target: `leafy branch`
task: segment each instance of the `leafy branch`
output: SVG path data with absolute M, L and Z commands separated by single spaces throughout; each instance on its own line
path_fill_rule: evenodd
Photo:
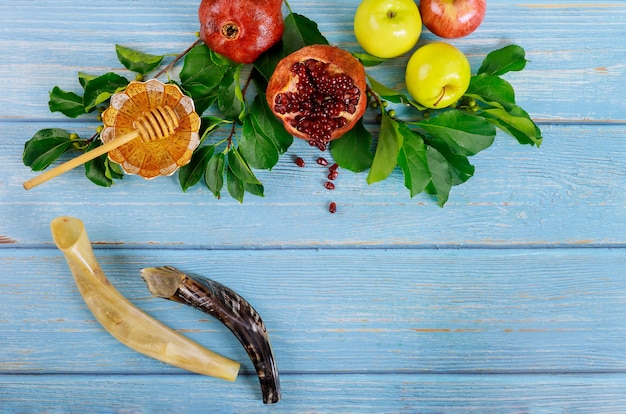
M 486 56 L 477 73 L 471 77 L 469 89 L 454 107 L 437 110 L 423 108 L 406 95 L 383 85 L 369 77 L 370 92 L 376 107 L 380 108 L 380 128 L 374 152 L 370 158 L 371 137 L 359 139 L 349 136 L 343 137 L 331 144 L 331 153 L 340 166 L 356 172 L 370 169 L 366 181 L 370 184 L 386 179 L 398 165 L 404 175 L 405 186 L 409 189 L 411 197 L 424 192 L 435 196 L 439 205 L 443 206 L 447 201 L 452 187 L 463 183 L 473 176 L 475 170 L 468 159 L 492 145 L 496 135 L 496 128 L 516 138 L 521 144 L 540 145 L 542 140 L 541 131 L 524 110 L 516 105 L 513 87 L 500 76 L 509 72 L 523 70 L 526 64 L 525 53 L 520 46 L 510 45 L 490 53 Z M 386 107 L 385 102 L 403 105 L 411 109 L 414 120 L 397 120 Z M 382 63 L 382 59 L 373 59 L 363 54 L 355 54 L 365 65 L 370 66 Z M 359 162 L 345 162 L 352 154 L 361 154 L 358 158 Z
M 524 49 L 513 45 L 488 53 L 476 75 L 472 76 L 469 89 L 454 107 L 434 111 L 421 107 L 404 93 L 387 87 L 368 76 L 369 94 L 373 106 L 380 111 L 378 133 L 374 136 L 362 120 L 341 138 L 331 143 L 330 150 L 337 165 L 354 172 L 367 171 L 367 183 L 372 184 L 385 179 L 399 166 L 411 197 L 423 192 L 433 195 L 441 207 L 447 202 L 452 187 L 467 181 L 475 171 L 468 158 L 492 145 L 498 129 L 516 138 L 521 144 L 541 145 L 541 131 L 525 111 L 515 103 L 513 87 L 500 76 L 509 72 L 522 70 L 526 63 Z M 194 100 L 196 111 L 201 117 L 201 144 L 194 152 L 189 164 L 179 169 L 178 179 L 183 192 L 201 183 L 219 198 L 224 187 L 231 196 L 242 203 L 245 193 L 262 196 L 265 189 L 253 171 L 261 169 L 271 170 L 294 141 L 268 107 L 263 91 L 279 60 L 306 45 L 328 43 L 315 22 L 288 9 L 282 41 L 264 54 L 250 67 L 235 63 L 209 49 L 198 39 L 164 66 L 165 55 L 151 55 L 116 44 L 117 59 L 138 81 L 153 72 L 155 78 L 168 74 L 168 82 L 176 84 Z M 125 89 L 131 80 L 114 72 L 99 75 L 78 73 L 78 80 L 83 89 L 81 95 L 55 86 L 50 93 L 49 109 L 71 118 L 92 114 L 98 120 L 113 94 Z M 85 138 L 58 128 L 41 129 L 25 145 L 22 162 L 36 171 L 45 169 L 65 153 L 89 151 L 99 145 L 100 125 L 92 136 Z M 86 175 L 94 183 L 107 187 L 124 177 L 120 167 L 104 155 L 85 164 Z M 353 54 L 367 67 L 378 65 L 385 60 L 361 53 Z M 392 105 L 401 105 L 410 109 L 409 120 L 397 119 Z M 170 71 L 183 61 L 177 80 L 170 77 Z M 214 138 L 214 132 L 226 128 L 226 137 Z
M 184 192 L 201 181 L 218 198 L 225 184 L 230 196 L 242 202 L 245 192 L 263 196 L 264 187 L 255 175 L 253 169 L 271 169 L 292 144 L 293 138 L 273 115 L 261 92 L 248 99 L 246 95 L 251 83 L 255 83 L 259 91 L 263 90 L 277 63 L 280 59 L 306 44 L 326 42 L 314 22 L 301 15 L 290 13 L 285 20 L 285 35 L 281 43 L 266 53 L 252 66 L 242 88 L 241 83 L 242 65 L 233 62 L 211 50 L 198 40 L 156 73 L 153 77 L 163 76 L 182 60 L 183 64 L 178 79 L 169 79 L 170 83 L 175 83 L 194 100 L 196 112 L 201 115 L 201 144 L 195 151 L 189 164 L 179 169 L 178 177 Z M 100 113 L 106 109 L 113 94 L 122 90 L 130 83 L 129 79 L 112 71 L 98 76 L 78 73 L 79 82 L 83 89 L 82 95 L 56 87 L 50 92 L 49 107 L 52 112 L 59 112 L 71 118 L 96 112 L 98 121 Z M 39 130 L 25 145 L 22 162 L 37 172 L 45 169 L 65 153 L 71 151 L 84 152 L 100 144 L 98 136 L 101 125 L 94 136 L 88 139 L 81 138 L 77 134 L 56 128 Z M 117 59 L 129 71 L 135 73 L 135 79 L 142 79 L 160 66 L 166 56 L 148 54 L 116 44 Z M 96 184 L 107 187 L 123 177 L 120 167 L 103 156 L 85 164 L 86 176 Z M 210 138 L 214 132 L 225 126 L 231 127 L 228 137 L 213 143 Z M 77 142 L 88 142 L 90 145 L 72 145 Z

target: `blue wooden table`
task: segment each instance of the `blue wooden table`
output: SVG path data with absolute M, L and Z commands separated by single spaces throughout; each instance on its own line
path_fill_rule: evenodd
M 490 0 L 485 21 L 472 36 L 452 42 L 467 54 L 475 71 L 487 52 L 513 42 L 525 48 L 530 61 L 525 70 L 507 77 L 516 89 L 518 100 L 543 130 L 544 142 L 540 149 L 523 146 L 501 133 L 492 147 L 472 159 L 477 171 L 470 181 L 454 189 L 444 209 L 426 194 L 410 198 L 399 169 L 386 181 L 368 186 L 364 174 L 341 172 L 335 192 L 324 190 L 322 170 L 312 166 L 319 152 L 298 139 L 271 172 L 257 171 L 265 187 L 265 198 L 248 195 L 242 204 L 225 194 L 219 200 L 199 185 L 183 194 L 175 176 L 148 181 L 131 175 L 107 189 L 93 185 L 79 168 L 27 192 L 21 184 L 36 174 L 22 164 L 23 144 L 40 129 L 55 126 L 91 136 L 98 124 L 91 119 L 70 119 L 48 110 L 48 94 L 55 85 L 78 92 L 77 73 L 123 72 L 115 54 L 115 43 L 155 54 L 178 53 L 195 40 L 198 1 L 63 0 L 1 1 L 0 7 L 0 269 L 0 412 L 237 412 L 623 412 L 626 408 L 626 80 L 626 5 L 623 1 L 529 0 L 518 2 Z M 117 289 L 141 309 L 211 349 L 243 363 L 241 373 L 235 384 L 189 373 L 137 354 L 112 338 L 96 322 L 79 295 L 64 258 L 52 242 L 48 223 L 59 215 L 77 216 L 84 222 L 103 270 Z M 254 369 L 237 340 L 218 322 L 190 308 L 151 297 L 139 275 L 139 268 L 166 264 L 218 280 L 244 295 L 263 316 L 269 331 L 281 376 L 284 399 L 277 405 L 263 406 Z M 351 29 L 357 1 L 290 1 L 293 10 L 316 21 L 329 41 L 351 51 L 359 50 Z M 387 84 L 401 88 L 406 55 L 369 72 Z M 339 205 L 333 216 L 326 210 L 331 200 Z M 298 155 L 308 163 L 305 169 L 293 164 Z M 431 42 L 435 37 L 426 31 L 419 42 Z

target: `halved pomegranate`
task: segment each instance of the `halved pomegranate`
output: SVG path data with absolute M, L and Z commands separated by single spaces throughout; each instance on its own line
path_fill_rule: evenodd
M 284 21 L 282 13 L 282 0 L 203 0 L 200 5 L 198 13 L 200 22 L 200 38 L 212 50 L 227 57 L 235 62 L 247 64 L 252 63 L 264 52 L 270 48 L 280 40 L 284 31 Z
M 325 150 L 329 142 L 340 137 L 352 128 L 363 115 L 367 107 L 366 84 L 365 70 L 362 64 L 348 52 L 337 47 L 326 45 L 314 45 L 304 47 L 281 60 L 278 64 L 268 83 L 266 94 L 268 104 L 275 116 L 281 120 L 289 133 L 296 137 L 308 140 L 311 145 Z

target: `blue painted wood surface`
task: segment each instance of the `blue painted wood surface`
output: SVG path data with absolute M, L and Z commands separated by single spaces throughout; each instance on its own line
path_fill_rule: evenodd
M 27 193 L 21 183 L 35 175 L 20 162 L 24 143 L 41 127 L 60 127 L 87 135 L 98 125 L 84 119 L 70 120 L 47 110 L 48 93 L 55 85 L 78 92 L 77 72 L 122 71 L 113 50 L 116 43 L 154 53 L 178 53 L 195 40 L 197 1 L 32 1 L 0 3 L 0 221 L 0 412 L 585 412 L 623 412 L 626 404 L 626 111 L 624 78 L 626 65 L 626 6 L 622 0 L 600 2 L 529 0 L 519 3 L 491 0 L 485 21 L 476 33 L 453 43 L 467 53 L 475 70 L 487 51 L 512 42 L 525 47 L 530 62 L 525 70 L 506 77 L 516 87 L 518 101 L 542 127 L 545 142 L 540 149 L 521 146 L 500 133 L 493 147 L 473 158 L 477 173 L 467 184 L 454 188 L 447 206 L 441 210 L 429 196 L 409 197 L 399 170 L 384 182 L 367 186 L 364 174 L 341 173 L 333 193 L 322 188 L 323 168 L 312 165 L 319 153 L 298 140 L 272 171 L 257 173 L 267 189 L 264 199 L 248 195 L 242 205 L 225 195 L 219 200 L 198 186 L 182 194 L 175 177 L 150 181 L 130 176 L 108 189 L 96 187 L 77 169 Z M 60 214 L 83 218 L 104 272 L 122 293 L 142 309 L 206 346 L 242 362 L 242 375 L 234 384 L 187 373 L 134 353 L 111 337 L 94 320 L 77 291 L 64 259 L 50 241 L 49 221 Z M 276 406 L 263 407 L 254 370 L 241 346 L 221 324 L 191 309 L 150 297 L 138 273 L 139 268 L 164 264 L 213 278 L 240 292 L 259 310 L 268 327 L 281 374 L 284 400 Z M 310 2 L 291 0 L 293 10 L 314 19 L 330 41 L 352 51 L 359 50 L 350 28 L 357 0 Z M 406 56 L 371 69 L 371 74 L 388 85 L 401 87 Z M 338 213 L 331 216 L 325 208 L 332 199 L 338 203 Z M 308 161 L 305 169 L 293 165 L 296 155 Z M 426 31 L 421 43 L 435 39 Z

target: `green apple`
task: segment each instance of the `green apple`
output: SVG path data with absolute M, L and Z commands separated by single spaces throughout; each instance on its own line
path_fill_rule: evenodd
M 406 86 L 409 93 L 417 103 L 427 108 L 438 109 L 447 107 L 455 103 L 468 90 L 471 74 L 471 69 L 468 59 L 459 49 L 445 42 L 434 42 L 423 46 L 416 50 L 407 63 L 405 78 Z
M 416 45 L 422 30 L 422 22 L 418 7 L 413 0 L 363 0 L 357 8 L 354 19 L 354 31 L 357 41 L 367 53 L 382 58 L 389 58 L 396 57 L 408 52 Z

